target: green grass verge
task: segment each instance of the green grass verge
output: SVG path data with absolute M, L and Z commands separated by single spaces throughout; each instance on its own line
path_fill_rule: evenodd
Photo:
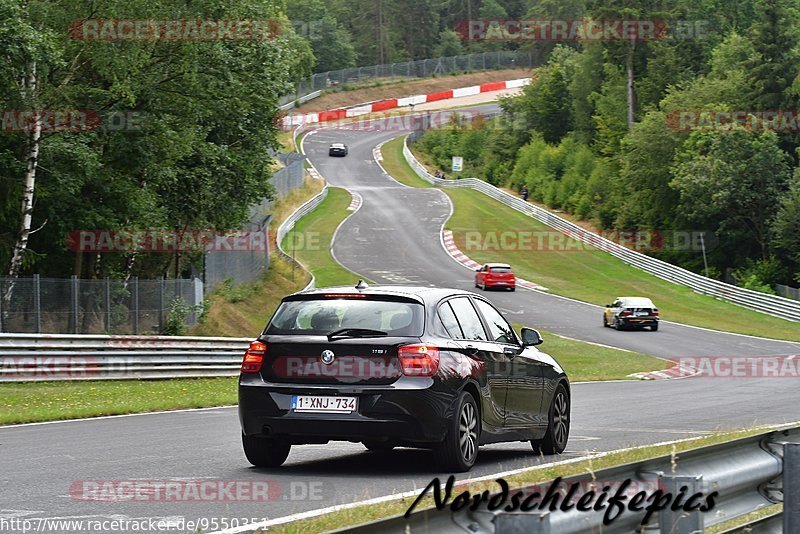
M 399 137 L 385 143 L 381 148 L 383 159 L 382 164 L 387 173 L 400 182 L 406 185 L 414 187 L 429 188 L 434 186 L 418 176 L 408 164 L 402 154 L 404 137 Z
M 550 482 L 556 478 L 597 472 L 597 470 L 669 455 L 674 456 L 676 463 L 681 461 L 678 453 L 702 447 L 767 432 L 770 428 L 754 428 L 745 430 L 717 433 L 700 438 L 692 439 L 673 444 L 641 447 L 607 454 L 566 465 L 537 468 L 505 478 L 512 490 L 530 485 Z M 341 529 L 403 514 L 417 497 L 418 494 L 408 498 L 371 505 L 359 506 L 329 513 L 322 516 L 294 522 L 270 528 L 270 532 L 278 534 L 311 534 Z M 500 487 L 493 481 L 472 483 L 467 487 L 457 483 L 451 495 L 455 496 L 466 489 L 474 495 L 485 490 L 496 493 Z M 433 500 L 428 493 L 428 498 L 421 500 L 415 511 L 433 508 Z M 554 457 L 552 461 L 558 461 L 558 457 Z M 439 513 L 449 513 L 446 509 Z
M 221 378 L 180 379 L 176 380 L 38 382 L 0 385 L 0 424 L 13 424 L 147 412 L 178 409 L 210 407 L 237 404 L 237 377 Z
M 608 303 L 618 296 L 647 296 L 652 298 L 660 309 L 662 319 L 730 332 L 796 341 L 800 341 L 800 326 L 796 323 L 746 309 L 706 295 L 701 295 L 688 288 L 667 282 L 628 265 L 608 254 L 569 239 L 564 240 L 563 250 L 499 250 L 486 239 L 487 231 L 498 237 L 503 232 L 557 232 L 545 225 L 479 192 L 469 189 L 444 189 L 454 203 L 454 215 L 446 225 L 454 234 L 455 242 L 464 253 L 477 262 L 506 262 L 512 265 L 517 275 L 547 287 L 552 293 L 599 305 Z M 480 243 L 491 250 L 475 250 L 476 247 L 467 247 L 465 231 L 478 231 L 483 238 Z M 391 145 L 386 143 L 383 153 L 384 159 L 402 157 L 402 144 Z M 397 167 L 395 178 L 409 184 L 414 170 Z M 598 325 L 602 319 L 598 309 Z
M 93 381 L 57 382 L 34 382 L 18 384 L 0 384 L 0 424 L 13 424 L 178 409 L 231 405 L 237 402 L 236 378 L 210 378 L 204 379 Z M 632 372 L 662 369 L 665 362 L 642 354 L 597 346 L 565 338 L 543 331 L 544 342 L 542 350 L 557 359 L 567 372 L 573 382 L 622 378 Z M 254 337 L 263 327 L 270 316 L 254 310 L 258 316 L 257 329 L 240 334 Z M 246 319 L 246 315 L 226 318 L 228 323 Z M 278 300 L 263 309 L 270 307 L 269 315 L 277 304 Z M 261 293 L 254 293 L 253 298 L 260 298 Z M 250 306 L 246 302 L 238 308 Z
M 555 250 L 531 251 L 499 250 L 499 246 L 486 246 L 494 250 L 474 250 L 466 244 L 466 232 L 477 231 L 486 237 L 490 231 L 497 237 L 504 232 L 540 232 L 544 235 L 556 231 L 533 219 L 499 202 L 471 189 L 446 190 L 454 204 L 454 214 L 447 224 L 459 248 L 477 262 L 501 261 L 510 263 L 517 275 L 549 288 L 553 293 L 600 305 L 608 303 L 618 296 L 650 296 L 659 308 L 663 319 L 731 332 L 800 341 L 800 325 L 753 311 L 704 295 L 698 294 L 688 288 L 667 282 L 628 265 L 607 253 L 585 246 L 574 240 L 566 239 L 563 246 Z M 598 325 L 602 315 L 598 309 Z
M 302 290 L 310 280 L 310 275 L 304 270 L 274 254 L 270 260 L 270 268 L 259 281 L 253 284 L 244 284 L 236 286 L 224 283 L 217 287 L 209 298 L 211 304 L 200 325 L 190 330 L 187 335 L 237 337 L 256 337 L 263 329 L 284 296 Z
M 324 287 L 336 285 L 356 285 L 359 276 L 340 265 L 333 257 L 330 252 L 331 241 L 338 226 L 349 214 L 347 208 L 351 201 L 351 194 L 345 189 L 329 187 L 327 197 L 316 209 L 297 222 L 294 229 L 285 237 L 282 246 L 287 253 L 292 255 L 311 271 L 315 278 L 317 287 Z
M 666 369 L 668 362 L 640 353 L 592 344 L 577 340 L 563 337 L 553 333 L 539 330 L 545 342 L 537 348 L 555 358 L 564 369 L 572 382 L 595 381 L 625 379 L 632 373 Z

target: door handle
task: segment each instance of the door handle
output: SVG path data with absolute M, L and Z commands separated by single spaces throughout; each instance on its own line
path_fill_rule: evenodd
M 471 355 L 474 355 L 478 353 L 479 351 L 480 350 L 476 347 L 472 345 L 467 345 L 466 348 L 467 353 Z
M 504 347 L 503 351 L 505 355 L 512 357 L 519 355 L 520 351 L 512 347 Z

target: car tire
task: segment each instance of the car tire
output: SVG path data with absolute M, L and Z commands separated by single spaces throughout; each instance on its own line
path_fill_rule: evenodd
M 375 452 L 384 452 L 391 451 L 395 446 L 394 442 L 386 441 L 370 440 L 362 442 L 365 447 L 370 451 Z
M 655 324 L 651 326 L 651 331 L 656 332 L 654 331 L 658 331 L 658 324 Z
M 469 471 L 474 464 L 477 457 L 480 434 L 480 414 L 475 399 L 471 394 L 462 391 L 458 399 L 454 416 L 449 423 L 445 439 L 434 447 L 433 452 L 437 466 L 441 471 L 452 473 Z
M 609 326 L 605 314 L 603 316 L 603 327 L 606 328 Z
M 514 292 L 515 291 L 515 287 L 511 287 L 509 288 L 511 292 Z
M 242 442 L 245 455 L 248 461 L 253 465 L 257 467 L 279 467 L 286 461 L 291 449 L 291 444 L 281 440 L 274 438 L 255 436 L 248 436 L 242 433 Z
M 617 317 L 616 319 L 615 317 L 613 324 L 614 328 L 618 331 L 620 331 L 624 328 L 622 324 Z
M 532 440 L 531 444 L 534 451 L 547 455 L 560 454 L 565 450 L 569 438 L 570 420 L 570 400 L 568 392 L 563 384 L 559 383 L 555 390 L 548 414 L 548 425 L 546 434 L 542 440 Z

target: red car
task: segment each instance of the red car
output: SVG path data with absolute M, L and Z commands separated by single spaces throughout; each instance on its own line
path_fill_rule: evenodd
M 510 265 L 501 263 L 487 263 L 477 270 L 475 277 L 475 286 L 486 290 L 490 288 L 503 288 L 515 291 L 516 278 L 512 271 Z

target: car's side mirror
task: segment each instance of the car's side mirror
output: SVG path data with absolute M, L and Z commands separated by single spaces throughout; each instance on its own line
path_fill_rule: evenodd
M 524 347 L 530 346 L 534 346 L 542 344 L 543 340 L 540 334 L 537 330 L 525 327 L 521 329 L 522 343 Z
M 606 303 L 605 308 L 610 308 L 611 306 L 611 304 L 607 304 Z

